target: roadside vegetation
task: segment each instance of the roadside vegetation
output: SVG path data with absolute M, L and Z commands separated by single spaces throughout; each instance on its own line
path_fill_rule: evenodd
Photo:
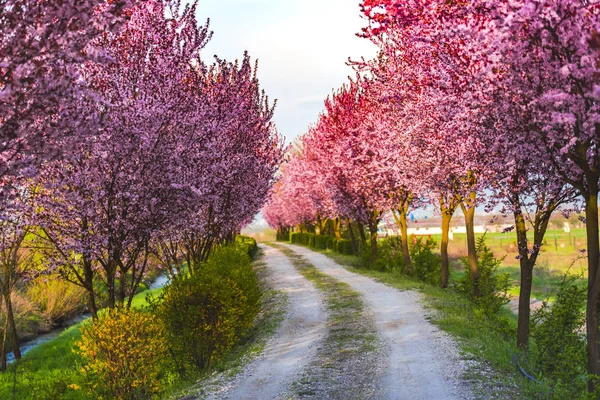
M 254 359 L 261 354 L 268 339 L 276 332 L 284 318 L 287 305 L 287 295 L 283 292 L 272 289 L 268 283 L 269 272 L 266 265 L 259 258 L 254 264 L 254 268 L 257 274 L 262 294 L 260 311 L 243 339 L 221 358 L 214 361 L 210 367 L 200 373 L 196 382 L 192 384 L 184 383 L 171 388 L 172 395 L 164 396 L 168 398 L 185 399 L 191 397 L 200 397 L 210 393 L 212 389 L 219 389 L 233 381 L 238 374 Z
M 77 345 L 82 339 L 82 330 L 92 322 L 88 320 L 71 327 L 62 332 L 58 337 L 35 348 L 23 356 L 21 360 L 9 365 L 7 370 L 0 375 L 0 399 L 44 399 L 48 398 L 81 399 L 90 398 L 85 388 L 87 383 L 86 377 L 82 370 L 83 361 L 80 354 L 76 351 Z M 139 293 L 134 299 L 134 307 L 143 308 L 148 305 L 146 299 L 155 295 L 163 289 L 158 289 Z
M 284 144 L 272 120 L 275 105 L 260 86 L 256 64 L 247 52 L 231 62 L 217 56 L 206 63 L 203 50 L 213 35 L 208 21 L 197 20 L 198 3 L 166 0 L 124 1 L 91 0 L 41 3 L 24 0 L 6 0 L 0 10 L 0 133 L 3 138 L 0 153 L 0 399 L 97 398 L 135 399 L 161 396 L 181 382 L 190 382 L 221 359 L 246 338 L 260 309 L 261 291 L 251 262 L 257 244 L 238 235 L 260 210 L 274 182 L 274 176 L 282 161 Z M 90 319 L 26 354 L 23 342 L 49 330 L 69 325 L 85 317 Z M 171 284 L 147 297 L 148 284 L 158 276 Z M 56 332 L 35 339 L 41 342 L 55 336 Z

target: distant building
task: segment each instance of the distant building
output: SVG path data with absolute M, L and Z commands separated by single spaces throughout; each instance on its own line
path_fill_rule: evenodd
M 442 235 L 441 222 L 441 217 L 437 216 L 433 216 L 423 220 L 408 221 L 408 227 L 407 231 L 408 235 L 423 236 L 438 235 Z M 476 216 L 474 231 L 480 234 L 487 232 L 501 232 L 505 229 L 512 226 L 511 219 L 497 216 L 493 217 L 489 215 Z M 455 233 L 462 234 L 466 234 L 466 228 L 461 214 L 457 213 L 453 219 L 449 234 L 450 241 Z M 396 236 L 400 234 L 395 223 L 388 218 L 380 223 L 380 231 L 384 232 L 386 236 Z

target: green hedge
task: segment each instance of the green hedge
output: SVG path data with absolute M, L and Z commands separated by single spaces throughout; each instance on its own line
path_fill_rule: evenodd
M 343 239 L 338 239 L 340 240 L 336 240 L 334 250 L 337 252 L 342 254 L 353 255 L 352 241 L 351 240 Z
M 319 235 L 311 233 L 292 233 L 290 236 L 290 242 L 293 244 L 298 244 L 307 246 L 311 248 L 324 250 L 329 249 L 339 253 L 351 255 L 353 254 L 351 241 L 346 239 L 337 239 L 333 236 Z
M 290 236 L 290 242 L 293 244 L 309 245 L 309 238 L 314 234 L 304 233 L 291 233 Z
M 166 336 L 175 371 L 183 377 L 189 377 L 207 367 L 215 360 L 223 356 L 233 345 L 241 340 L 251 326 L 260 309 L 260 300 L 261 294 L 258 279 L 251 263 L 250 254 L 256 251 L 256 242 L 249 238 L 239 237 L 233 245 L 217 247 L 202 268 L 189 277 L 180 277 L 167 286 L 162 295 L 162 302 L 158 301 L 153 305 L 153 311 L 165 328 Z
M 258 247 L 257 243 L 255 239 L 251 237 L 240 235 L 236 236 L 236 244 L 244 251 L 250 256 L 250 258 L 254 259 L 258 251 Z
M 290 239 L 290 234 L 286 232 L 281 232 L 277 231 L 276 236 L 276 240 L 279 241 L 289 241 Z

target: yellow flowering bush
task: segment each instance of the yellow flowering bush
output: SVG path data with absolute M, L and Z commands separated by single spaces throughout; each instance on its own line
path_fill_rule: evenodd
M 159 378 L 167 350 L 164 328 L 151 314 L 143 311 L 115 309 L 101 315 L 98 320 L 85 326 L 82 330 L 82 338 L 78 345 L 78 350 L 83 360 L 83 371 L 86 375 L 93 391 L 99 396 L 112 399 L 144 399 L 159 391 Z

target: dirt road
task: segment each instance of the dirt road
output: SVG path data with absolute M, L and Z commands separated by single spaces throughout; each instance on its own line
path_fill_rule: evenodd
M 289 386 L 311 361 L 315 357 L 319 343 L 323 341 L 327 331 L 326 323 L 328 316 L 325 310 L 323 297 L 320 292 L 293 267 L 289 259 L 279 251 L 267 246 L 261 246 L 264 252 L 264 259 L 271 273 L 269 279 L 273 288 L 288 294 L 288 308 L 284 319 L 274 337 L 269 340 L 262 355 L 248 366 L 243 374 L 237 377 L 231 385 L 211 394 L 207 398 L 228 399 L 284 399 L 289 397 L 288 392 Z
M 303 247 L 291 245 L 285 245 L 325 273 L 347 283 L 355 290 L 362 294 L 366 303 L 370 306 L 377 329 L 385 347 L 383 353 L 387 355 L 382 380 L 383 398 L 388 399 L 432 400 L 447 399 L 460 399 L 472 397 L 467 385 L 461 381 L 464 365 L 453 341 L 425 318 L 426 313 L 419 301 L 419 294 L 412 291 L 399 291 L 367 277 L 350 272 L 327 257 Z
M 329 357 L 326 363 L 320 357 L 327 351 L 327 343 L 337 343 L 331 340 L 332 330 L 339 329 L 331 318 L 336 319 L 336 313 L 328 314 L 324 295 L 294 267 L 290 259 L 280 251 L 268 246 L 262 246 L 265 262 L 270 272 L 268 281 L 273 288 L 287 293 L 288 299 L 287 311 L 279 329 L 267 343 L 263 354 L 249 364 L 242 373 L 227 383 L 210 391 L 208 399 L 292 399 L 299 398 L 364 399 L 449 400 L 474 398 L 470 386 L 462 379 L 467 364 L 461 358 L 454 342 L 425 318 L 427 314 L 420 302 L 420 295 L 413 291 L 401 291 L 345 269 L 326 256 L 303 247 L 279 243 L 294 252 L 289 257 L 300 256 L 308 263 L 327 275 L 347 284 L 361 297 L 365 315 L 364 323 L 377 338 L 378 350 L 364 355 L 370 362 L 361 364 L 363 358 L 354 356 L 357 361 L 350 362 L 346 357 Z M 372 388 L 360 384 L 358 388 L 365 386 L 368 390 L 340 390 L 340 383 L 344 387 L 369 375 Z M 361 337 L 357 329 L 352 328 L 351 336 Z M 322 364 L 326 365 L 326 376 L 321 376 Z M 321 290 L 325 290 L 329 300 L 332 294 L 320 284 Z M 339 360 L 340 365 L 330 365 L 330 360 Z

